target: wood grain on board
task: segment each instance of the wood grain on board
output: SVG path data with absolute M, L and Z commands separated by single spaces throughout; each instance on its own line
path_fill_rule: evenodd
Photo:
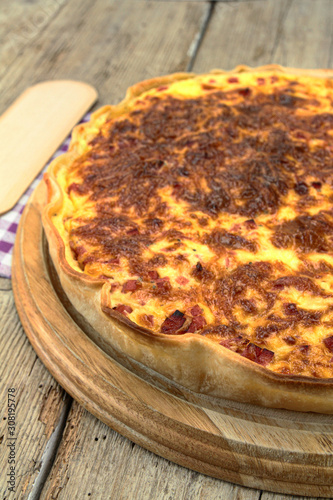
M 7 69 L 0 84 L 1 96 L 0 112 L 8 106 L 13 99 L 13 92 L 16 92 L 15 97 L 28 86 L 46 79 L 73 79 L 87 82 L 97 88 L 99 95 L 99 104 L 114 104 L 124 97 L 127 87 L 141 80 L 173 72 L 186 70 L 209 8 L 209 4 L 205 2 L 190 2 L 152 3 L 141 0 L 95 0 L 72 0 L 66 2 L 45 30 L 41 30 L 37 40 L 31 40 L 17 56 L 14 64 Z
M 71 491 L 75 499 L 82 493 L 82 498 L 102 498 L 108 492 L 108 498 L 120 500 L 139 499 L 163 500 L 176 499 L 198 499 L 259 500 L 260 492 L 221 481 L 174 464 L 144 449 L 113 431 L 86 411 L 75 401 L 72 406 L 64 436 L 49 481 L 40 499 L 45 500 L 59 492 L 59 500 L 66 500 L 64 487 Z M 74 420 L 76 427 L 71 427 Z M 74 428 L 76 435 L 72 435 Z

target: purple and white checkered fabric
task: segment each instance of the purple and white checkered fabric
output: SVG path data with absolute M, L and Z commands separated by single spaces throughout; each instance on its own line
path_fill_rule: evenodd
M 14 243 L 19 221 L 25 206 L 29 198 L 41 180 L 49 164 L 53 159 L 67 151 L 70 141 L 70 137 L 68 137 L 52 157 L 48 163 L 41 172 L 35 179 L 13 208 L 13 209 L 0 216 L 0 277 L 11 278 L 11 271 L 12 255 Z M 84 122 L 90 120 L 90 114 L 88 114 L 80 121 Z

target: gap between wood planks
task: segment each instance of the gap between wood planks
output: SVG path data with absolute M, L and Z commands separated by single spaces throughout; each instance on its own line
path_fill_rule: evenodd
M 186 69 L 186 71 L 191 71 L 193 67 L 194 63 L 202 42 L 210 21 L 212 17 L 216 1 L 214 0 L 209 2 L 209 7 L 203 19 L 201 27 L 199 31 L 195 37 L 189 49 L 190 60 Z
M 37 500 L 39 499 L 46 480 L 49 475 L 54 463 L 59 446 L 61 442 L 67 421 L 68 416 L 73 402 L 73 399 L 66 393 L 64 406 L 57 425 L 50 437 L 45 447 L 45 449 L 41 459 L 41 464 L 39 472 L 35 480 L 31 491 L 30 492 L 27 500 Z

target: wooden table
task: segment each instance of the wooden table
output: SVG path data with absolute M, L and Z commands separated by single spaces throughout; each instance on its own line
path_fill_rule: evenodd
M 1 82 L 0 113 L 28 86 L 42 80 L 65 78 L 83 80 L 97 87 L 100 97 L 97 105 L 119 102 L 128 86 L 140 80 L 177 71 L 192 70 L 200 73 L 215 68 L 229 69 L 242 63 L 254 66 L 273 62 L 292 67 L 316 68 L 333 67 L 333 2 L 329 0 L 257 0 L 216 2 L 196 1 L 64 0 L 15 1 L 2 4 L 0 68 Z M 169 462 L 132 443 L 100 422 L 66 394 L 38 359 L 24 333 L 16 312 L 10 279 L 0 279 L 0 390 L 1 398 L 0 445 L 6 445 L 7 421 L 7 390 L 14 386 L 17 394 L 17 477 L 15 494 L 6 492 L 7 451 L 2 448 L 0 456 L 0 497 L 10 499 L 81 499 L 86 498 L 111 499 L 220 499 L 277 500 L 297 498 L 238 486 L 202 475 Z

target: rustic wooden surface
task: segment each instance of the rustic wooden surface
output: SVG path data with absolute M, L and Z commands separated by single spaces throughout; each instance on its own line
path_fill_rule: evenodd
M 332 0 L 252 0 L 235 2 L 108 0 L 15 0 L 3 3 L 0 15 L 1 48 L 0 53 L 0 113 L 26 88 L 42 80 L 64 78 L 83 80 L 97 87 L 100 96 L 99 105 L 116 102 L 123 97 L 125 88 L 139 80 L 180 70 L 192 69 L 199 72 L 218 67 L 228 69 L 241 63 L 256 65 L 273 62 L 296 67 L 333 67 Z M 54 380 L 36 356 L 25 335 L 18 319 L 9 280 L 0 279 L 0 393 L 1 397 L 0 434 L 0 497 L 8 499 L 66 499 L 70 498 L 123 499 L 192 499 L 287 500 L 304 498 L 277 494 L 237 486 L 196 473 L 169 462 L 132 443 L 107 427 L 70 399 Z M 17 390 L 17 477 L 15 494 L 6 491 L 7 443 L 7 390 L 11 386 Z

